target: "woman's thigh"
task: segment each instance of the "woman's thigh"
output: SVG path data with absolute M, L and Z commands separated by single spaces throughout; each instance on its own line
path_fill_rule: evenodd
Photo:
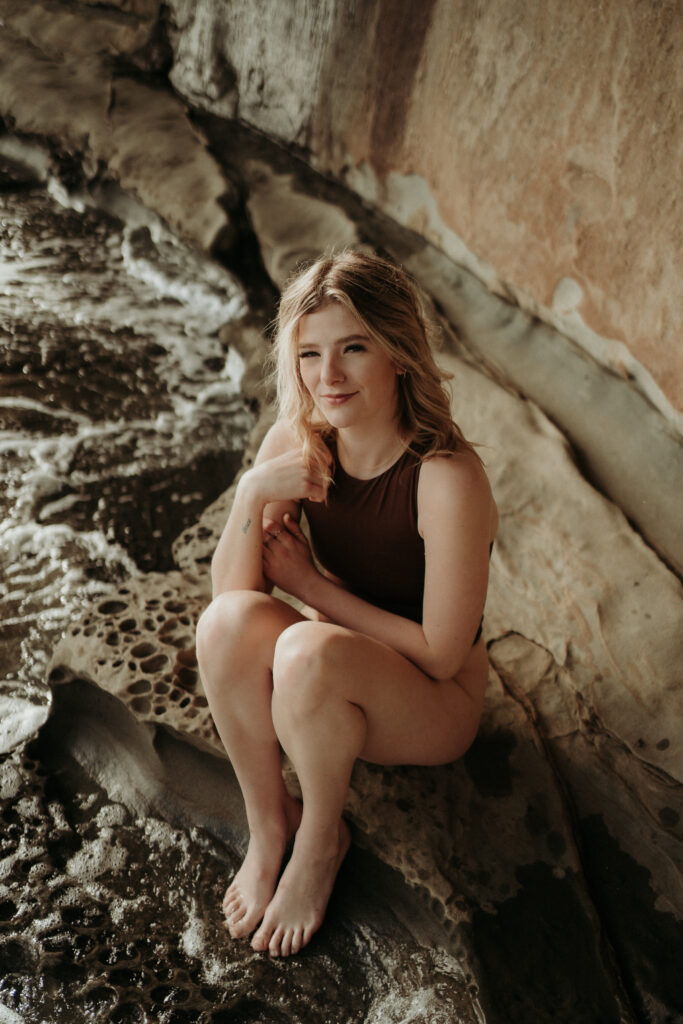
M 443 764 L 460 757 L 470 746 L 478 728 L 488 676 L 488 661 L 485 646 L 480 640 L 455 679 L 433 680 L 407 659 L 379 641 L 333 624 L 305 622 L 293 626 L 282 634 L 276 650 L 275 671 L 278 667 L 278 651 L 289 647 L 289 663 L 294 676 L 302 670 L 319 674 L 319 685 L 327 692 L 341 696 L 364 711 L 367 723 L 366 741 L 360 755 L 361 759 L 380 764 Z

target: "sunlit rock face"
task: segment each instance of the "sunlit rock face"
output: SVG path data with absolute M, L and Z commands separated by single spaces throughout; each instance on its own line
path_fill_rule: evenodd
M 230 97 L 241 118 L 285 142 L 305 147 L 316 166 L 343 178 L 366 197 L 458 259 L 468 252 L 483 274 L 519 289 L 544 308 L 579 324 L 581 320 L 603 338 L 623 341 L 679 409 L 683 363 L 677 333 L 680 286 L 675 257 L 681 241 L 674 180 L 680 157 L 677 104 L 683 24 L 677 4 L 610 3 L 597 10 L 589 4 L 458 3 L 431 1 L 419 4 L 328 2 L 254 5 L 245 0 L 225 6 L 217 0 L 171 0 L 169 34 L 176 56 L 170 78 L 179 90 L 201 106 L 222 114 Z

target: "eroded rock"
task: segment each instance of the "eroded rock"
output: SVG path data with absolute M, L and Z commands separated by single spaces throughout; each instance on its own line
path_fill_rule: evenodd
M 8 1 L 3 12 L 3 31 L 0 37 L 0 115 L 7 118 L 20 132 L 50 139 L 81 159 L 85 179 L 96 176 L 102 167 L 165 219 L 174 229 L 205 251 L 220 237 L 223 245 L 229 243 L 230 223 L 226 210 L 236 201 L 233 188 L 211 156 L 201 135 L 189 122 L 185 108 L 163 84 L 146 84 L 122 70 L 117 72 L 113 57 L 131 58 L 152 38 L 159 6 L 152 4 L 130 9 L 130 17 L 123 19 L 100 5 L 81 11 L 62 9 L 56 19 L 49 4 Z M 189 204 L 183 196 L 193 196 Z
M 566 1020 L 620 1020 L 630 1012 L 618 971 L 629 977 L 629 997 L 637 1013 L 653 1000 L 672 1006 L 677 998 L 671 971 L 655 977 L 653 957 L 667 953 L 663 937 L 680 928 L 680 842 L 676 835 L 680 811 L 681 752 L 667 724 L 680 716 L 680 692 L 674 683 L 682 635 L 681 585 L 632 530 L 620 512 L 584 482 L 563 437 L 534 406 L 505 389 L 464 360 L 442 353 L 439 358 L 454 375 L 454 414 L 467 435 L 480 443 L 502 515 L 491 564 L 491 582 L 484 627 L 492 666 L 485 713 L 478 739 L 462 761 L 439 769 L 356 767 L 346 809 L 358 842 L 422 892 L 483 985 L 482 1005 L 495 1021 L 509 999 L 520 1008 L 508 1020 L 558 1020 L 557 995 L 572 1009 Z M 185 531 L 173 549 L 183 572 L 140 581 L 133 590 L 139 609 L 163 586 L 147 624 L 131 607 L 102 606 L 90 621 L 90 636 L 67 636 L 54 660 L 114 691 L 140 719 L 170 726 L 179 734 L 218 747 L 204 708 L 197 714 L 197 686 L 189 652 L 192 622 L 208 598 L 207 565 L 230 506 L 230 491 L 207 509 L 194 530 Z M 591 844 L 596 833 L 614 860 L 637 865 L 644 881 L 625 900 L 608 873 L 596 870 Z M 649 904 L 645 956 L 638 937 L 624 939 L 637 908 Z M 185 620 L 175 648 L 165 637 L 179 600 Z M 171 687 L 189 670 L 194 697 L 173 701 Z M 144 628 L 121 645 L 126 616 Z M 511 949 L 533 919 L 539 937 Z M 530 959 L 538 965 L 538 978 L 531 983 L 526 969 Z M 110 634 L 114 658 L 102 657 L 102 645 Z M 284 773 L 293 792 L 298 784 L 287 764 Z M 605 956 L 599 935 L 606 938 L 613 954 Z M 555 948 L 550 965 L 545 963 L 549 943 Z
M 299 192 L 293 175 L 275 175 L 268 166 L 251 160 L 244 170 L 249 189 L 247 205 L 255 231 L 260 243 L 265 266 L 272 280 L 281 290 L 298 266 L 307 260 L 311 261 L 332 248 L 341 249 L 357 245 L 359 238 L 356 225 L 337 205 Z
M 254 954 L 249 945 L 228 940 L 219 909 L 223 889 L 239 860 L 219 819 L 235 819 L 229 797 L 237 788 L 229 773 L 215 771 L 216 760 L 167 736 L 159 742 L 112 697 L 75 678 L 57 687 L 51 719 L 31 743 L 19 745 L 0 765 L 0 1019 L 34 1024 L 46 1020 L 225 1024 L 229 1021 L 263 1020 L 309 1024 L 388 1024 L 426 1013 L 435 1024 L 479 1024 L 482 1018 L 476 992 L 453 955 L 430 947 L 439 931 L 420 924 L 421 913 L 396 878 L 387 877 L 362 854 L 350 858 L 330 913 L 331 925 L 301 959 L 285 962 Z M 397 902 L 412 921 L 412 930 L 387 909 Z
M 198 674 L 194 640 L 197 619 L 210 598 L 210 585 L 206 577 L 201 580 L 189 574 L 172 573 L 150 574 L 140 580 L 131 580 L 98 603 L 79 625 L 74 626 L 60 644 L 53 660 L 52 682 L 57 685 L 61 678 L 60 666 L 67 666 L 70 672 L 88 678 L 120 699 L 140 721 L 177 728 L 188 740 L 222 753 Z

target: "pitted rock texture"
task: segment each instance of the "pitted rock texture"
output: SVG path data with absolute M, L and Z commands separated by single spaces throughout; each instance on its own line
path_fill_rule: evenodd
M 454 414 L 467 436 L 481 445 L 501 511 L 484 629 L 492 667 L 481 735 L 462 762 L 436 770 L 355 768 L 347 806 L 357 840 L 424 895 L 477 983 L 488 1024 L 670 1023 L 683 1015 L 680 975 L 682 774 L 680 673 L 683 620 L 680 583 L 632 528 L 631 521 L 675 568 L 683 566 L 680 511 L 681 449 L 677 420 L 642 366 L 608 336 L 622 337 L 674 399 L 677 361 L 666 330 L 681 296 L 670 276 L 680 245 L 670 183 L 674 73 L 669 63 L 681 25 L 670 4 L 605 8 L 587 46 L 582 6 L 531 9 L 428 4 L 409 19 L 379 0 L 349 17 L 346 0 L 312 5 L 187 3 L 133 0 L 102 6 L 2 0 L 0 112 L 9 128 L 45 139 L 70 159 L 72 183 L 61 160 L 61 180 L 83 187 L 114 177 L 204 250 L 229 246 L 236 200 L 244 232 L 231 256 L 267 271 L 276 286 L 311 248 L 367 243 L 394 254 L 414 273 L 462 337 L 445 336 L 444 365 L 455 372 Z M 176 572 L 141 574 L 103 598 L 67 634 L 52 660 L 56 703 L 79 675 L 115 696 L 160 748 L 167 730 L 204 750 L 221 751 L 195 669 L 193 627 L 209 597 L 208 564 L 230 505 L 228 491 L 175 541 Z M 41 959 L 21 935 L 40 936 L 42 907 L 62 886 L 23 824 L 65 815 L 20 772 L 10 777 L 4 821 L 27 866 L 17 867 L 16 848 L 2 848 L 12 884 L 26 875 L 27 916 L 5 944 L 6 976 L 27 978 Z M 402 222 L 400 227 L 281 153 L 272 173 L 262 152 L 228 156 L 234 129 L 219 119 L 192 117 L 167 85 L 167 72 L 173 85 L 203 109 L 247 120 L 297 147 L 298 156 L 350 183 L 362 197 Z M 102 864 L 98 833 L 113 840 L 107 852 L 127 863 L 109 830 L 128 821 L 110 809 L 81 833 L 78 809 L 70 809 L 75 828 L 54 853 L 74 869 L 72 850 L 83 848 L 91 870 L 74 903 L 87 905 Z M 268 392 L 257 381 L 259 316 L 225 329 L 238 350 L 254 349 L 247 392 L 262 403 Z M 91 957 L 91 939 L 78 930 L 45 954 Z M 367 1021 L 403 1020 L 409 1011 L 364 1007 Z M 125 792 L 139 777 L 121 779 L 108 763 L 101 780 Z M 558 322 L 596 358 L 519 307 Z M 58 984 L 91 985 L 61 960 Z M 1 893 L 0 916 L 19 912 L 13 894 Z M 580 76 L 574 55 L 593 59 L 594 76 Z M 6 987 L 1 1000 L 22 1012 L 21 993 Z M 267 1010 L 247 1001 L 232 1008 L 244 1017 Z M 527 117 L 544 145 L 528 147 Z M 100 770 L 101 750 L 88 751 L 92 771 Z M 252 452 L 272 413 L 266 410 L 253 440 Z M 150 980 L 182 987 L 185 976 Z M 132 994 L 120 1018 L 137 1014 Z M 609 337 L 587 334 L 580 317 Z M 422 981 L 439 963 L 422 961 Z M 443 122 L 464 103 L 457 125 Z M 277 993 L 279 974 L 264 979 Z
M 218 752 L 222 751 L 199 677 L 194 642 L 197 619 L 210 599 L 210 585 L 206 577 L 202 580 L 189 574 L 149 574 L 141 580 L 133 579 L 98 602 L 79 624 L 69 630 L 54 659 L 56 665 L 66 664 L 72 673 L 83 674 L 107 691 L 118 696 L 139 720 L 180 730 L 190 740 Z M 57 686 L 63 675 L 56 666 L 50 680 Z
M 40 743 L 32 743 L 22 758 L 19 751 L 0 765 L 3 877 L 0 886 L 0 1005 L 17 1010 L 23 1020 L 141 1022 L 152 1018 L 158 1021 L 222 1021 L 232 998 L 202 979 L 202 962 L 183 947 L 183 937 L 192 917 L 192 905 L 178 901 L 176 895 L 192 896 L 196 887 L 219 898 L 222 866 L 215 851 L 159 820 L 135 820 L 122 804 L 109 801 L 106 793 L 80 776 L 76 790 L 70 790 L 64 764 L 53 780 Z M 161 913 L 151 930 L 150 911 L 157 900 Z

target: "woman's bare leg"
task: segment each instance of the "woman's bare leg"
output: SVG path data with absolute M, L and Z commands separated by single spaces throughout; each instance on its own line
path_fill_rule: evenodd
M 303 617 L 285 603 L 261 593 L 237 591 L 219 595 L 200 618 L 197 633 L 197 651 L 202 679 L 213 718 L 234 770 L 244 798 L 250 837 L 246 858 L 225 895 L 223 904 L 228 927 L 233 937 L 243 937 L 252 933 L 259 923 L 274 891 L 286 845 L 298 826 L 301 814 L 300 804 L 287 793 L 282 776 L 279 743 L 273 727 L 271 711 L 273 653 L 279 633 Z
M 295 953 L 308 942 L 321 923 L 337 873 L 349 843 L 349 832 L 341 816 L 355 758 L 387 764 L 441 764 L 460 757 L 476 734 L 487 677 L 487 659 L 483 644 L 477 644 L 458 680 L 433 681 L 411 663 L 386 646 L 354 632 L 328 624 L 306 622 L 294 625 L 282 633 L 276 644 L 274 662 L 273 722 L 279 739 L 297 771 L 303 794 L 303 815 L 290 861 L 251 945 L 277 956 Z
M 276 646 L 274 677 L 279 684 L 273 695 L 273 720 L 281 743 L 292 761 L 301 785 L 304 809 L 301 823 L 296 835 L 292 857 L 252 944 L 255 949 L 285 956 L 300 951 L 321 924 L 337 873 L 350 842 L 349 831 L 341 816 L 354 762 L 364 745 L 366 726 L 364 714 L 332 689 L 327 693 L 324 655 L 320 647 L 301 644 L 297 635 L 288 632 L 286 641 Z

